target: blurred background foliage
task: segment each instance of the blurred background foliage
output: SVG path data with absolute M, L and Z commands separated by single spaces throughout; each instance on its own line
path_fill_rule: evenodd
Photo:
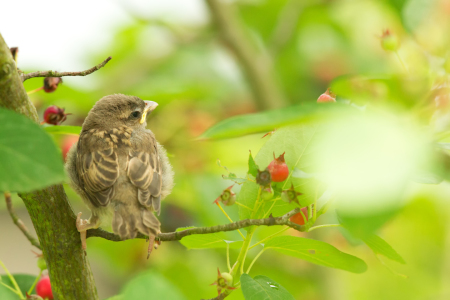
M 149 119 L 149 126 L 168 151 L 176 173 L 176 187 L 162 205 L 161 223 L 165 232 L 184 226 L 208 226 L 229 222 L 212 202 L 231 183 L 221 178 L 225 171 L 216 164 L 217 158 L 235 174 L 246 174 L 249 149 L 256 154 L 267 139 L 258 134 L 237 138 L 214 141 L 195 141 L 197 137 L 214 124 L 228 117 L 290 105 L 312 103 L 330 86 L 340 102 L 350 101 L 359 107 L 370 107 L 381 114 L 397 115 L 435 132 L 445 132 L 450 126 L 448 86 L 450 31 L 450 0 L 242 0 L 224 2 L 234 16 L 233 24 L 242 30 L 242 36 L 265 76 L 262 84 L 271 86 L 279 98 L 277 102 L 261 102 L 248 75 L 248 69 L 223 36 L 213 13 L 206 24 L 190 24 L 171 18 L 146 18 L 123 5 L 135 22 L 117 30 L 109 46 L 85 54 L 93 66 L 109 56 L 113 57 L 106 67 L 83 79 L 91 83 L 85 88 L 73 85 L 69 77 L 52 95 L 41 92 L 30 95 L 41 117 L 46 107 L 53 104 L 64 108 L 71 113 L 64 125 L 81 125 L 88 112 L 97 100 L 108 94 L 119 93 L 134 95 L 158 102 L 159 106 Z M 254 266 L 250 275 L 266 275 L 282 285 L 297 299 L 449 299 L 450 261 L 449 184 L 444 182 L 437 185 L 405 184 L 399 197 L 402 204 L 395 208 L 395 215 L 377 232 L 405 258 L 406 265 L 377 260 L 369 248 L 339 229 L 324 229 L 301 235 L 323 240 L 366 261 L 369 267 L 367 273 L 357 274 L 322 267 L 268 251 Z M 166 242 L 146 260 L 145 241 L 137 240 L 115 243 L 96 238 L 88 239 L 88 252 L 101 299 L 116 295 L 125 284 L 143 272 L 151 271 L 150 276 L 172 283 L 187 300 L 216 295 L 216 288 L 210 285 L 216 278 L 216 269 L 226 270 L 226 258 L 224 249 L 187 250 L 177 242 Z M 380 45 L 380 36 L 385 28 L 398 35 L 402 44 L 397 54 L 384 51 Z M 0 203 L 3 231 L 15 231 L 17 240 L 24 240 L 7 216 L 4 205 Z M 75 211 L 88 212 L 77 195 L 66 185 L 66 190 Z M 54 135 L 62 149 L 74 141 L 74 136 Z M 25 81 L 26 91 L 42 86 L 42 78 Z M 234 206 L 225 208 L 233 220 L 238 220 L 238 209 Z M 318 222 L 336 222 L 336 215 L 331 213 Z M 261 228 L 256 235 L 265 236 L 277 228 Z M 18 197 L 13 200 L 16 210 L 25 210 Z M 229 299 L 244 299 L 240 291 L 232 293 Z M 3 260 L 14 270 L 14 260 Z M 37 273 L 33 264 L 27 273 Z M 257 253 L 249 252 L 251 259 Z M 238 254 L 231 250 L 231 257 Z M 289 230 L 288 234 L 299 235 Z

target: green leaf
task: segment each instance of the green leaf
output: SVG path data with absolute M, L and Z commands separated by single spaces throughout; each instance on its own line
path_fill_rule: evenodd
M 249 154 L 248 167 L 249 167 L 248 174 L 250 174 L 256 177 L 259 169 L 254 160 L 252 156 L 251 152 L 251 150 Z
M 26 192 L 38 189 L 54 184 L 62 182 L 65 178 L 62 158 L 60 153 L 50 136 L 43 131 L 39 126 L 27 118 L 11 111 L 0 109 L 0 143 L 0 191 L 21 192 Z
M 375 254 L 379 254 L 402 264 L 406 264 L 406 263 L 402 257 L 384 240 L 380 237 L 374 234 L 370 234 L 365 236 L 361 238 L 372 250 Z
M 294 300 L 295 298 L 282 286 L 273 280 L 265 276 L 259 275 L 253 279 L 247 274 L 242 274 L 240 278 L 242 292 L 246 300 Z
M 48 126 L 44 127 L 44 130 L 49 133 L 54 134 L 65 134 L 78 135 L 81 133 L 82 127 L 80 126 L 70 126 L 60 125 L 56 125 L 54 126 Z
M 228 244 L 231 249 L 239 249 L 242 245 L 242 241 L 230 241 L 226 240 L 226 235 L 221 232 L 217 233 L 205 234 L 194 235 L 190 235 L 185 237 L 180 240 L 180 243 L 189 249 L 195 249 L 216 248 L 226 248 Z M 177 231 L 188 229 L 195 227 L 188 227 L 186 228 L 178 228 Z
M 141 274 L 136 277 L 129 282 L 125 287 L 122 293 L 124 299 L 137 299 L 135 300 L 144 299 L 162 299 L 181 300 L 185 300 L 185 297 L 178 289 L 174 284 L 167 280 L 160 274 L 153 271 L 149 271 Z
M 237 195 L 236 201 L 250 208 L 253 208 L 258 195 L 259 185 L 254 182 L 248 181 L 243 184 L 241 189 L 239 193 Z M 247 219 L 251 217 L 252 211 L 244 207 L 239 206 L 239 218 L 242 220 Z
M 280 236 L 269 240 L 265 245 L 265 249 L 273 249 L 281 253 L 296 257 L 320 265 L 343 270 L 355 273 L 362 273 L 367 270 L 367 266 L 364 261 L 354 256 L 341 252 L 333 246 L 327 243 L 321 241 L 299 237 L 287 236 Z
M 271 110 L 258 113 L 235 116 L 222 121 L 210 128 L 199 137 L 199 139 L 217 139 L 230 138 L 242 136 L 255 133 L 268 132 L 280 127 L 295 124 L 304 123 L 319 119 L 328 119 L 330 115 L 338 112 L 344 109 L 349 109 L 348 105 L 336 103 L 329 105 L 316 104 L 315 102 L 306 104 L 293 106 L 275 110 Z
M 13 274 L 13 276 L 17 283 L 24 296 L 26 292 L 27 292 L 34 282 L 37 276 L 25 274 Z M 0 285 L 0 299 L 3 300 L 17 300 L 19 299 L 18 295 L 14 293 L 10 290 L 1 284 Z M 15 289 L 12 282 L 11 281 L 7 275 L 2 275 L 1 277 L 0 275 L 1 280 L 0 281 L 1 282 L 9 286 L 14 289 Z

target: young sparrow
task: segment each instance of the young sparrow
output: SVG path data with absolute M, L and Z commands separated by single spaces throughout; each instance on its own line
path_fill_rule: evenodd
M 173 172 L 165 150 L 157 141 L 152 131 L 146 128 L 146 116 L 156 108 L 158 104 L 152 101 L 144 101 L 137 97 L 117 94 L 104 97 L 95 104 L 84 121 L 78 142 L 70 150 L 67 157 L 66 169 L 71 181 L 72 187 L 81 197 L 91 210 L 92 214 L 89 220 L 81 220 L 81 213 L 78 214 L 76 225 L 81 237 L 83 249 L 86 249 L 86 230 L 93 228 L 98 228 L 104 220 L 112 218 L 112 230 L 123 239 L 135 238 L 139 231 L 150 238 L 149 253 L 153 247 L 155 236 L 160 233 L 160 223 L 153 212 L 160 213 L 160 201 L 170 193 L 173 186 Z

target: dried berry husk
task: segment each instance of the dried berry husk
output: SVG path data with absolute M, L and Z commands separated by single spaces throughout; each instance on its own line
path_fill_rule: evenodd
M 265 187 L 271 184 L 271 180 L 272 182 L 271 175 L 268 169 L 267 168 L 263 171 L 258 170 L 258 173 L 256 177 L 256 183 L 257 183 L 262 186 Z

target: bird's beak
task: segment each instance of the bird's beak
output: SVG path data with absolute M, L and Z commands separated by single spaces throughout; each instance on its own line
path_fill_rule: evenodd
M 143 124 L 146 120 L 147 113 L 152 112 L 158 105 L 159 104 L 153 101 L 149 101 L 145 100 L 144 99 L 145 105 L 144 111 L 140 120 L 140 124 Z

